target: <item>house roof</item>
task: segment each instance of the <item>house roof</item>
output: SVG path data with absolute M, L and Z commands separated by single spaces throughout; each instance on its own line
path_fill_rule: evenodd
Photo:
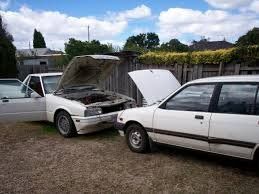
M 191 49 L 196 51 L 211 50 L 225 49 L 230 48 L 234 46 L 233 44 L 224 40 L 222 41 L 214 41 L 200 40 L 202 41 L 194 42 L 190 47 Z
M 64 53 L 62 51 L 58 51 L 52 50 L 48 48 L 35 48 L 37 49 L 33 48 L 35 49 L 18 49 L 16 52 L 16 56 L 19 57 L 23 56 L 24 57 L 42 56 L 53 55 L 60 55 Z

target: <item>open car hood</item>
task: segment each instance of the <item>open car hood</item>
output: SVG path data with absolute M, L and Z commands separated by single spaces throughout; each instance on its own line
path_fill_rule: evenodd
M 118 64 L 120 59 L 118 57 L 105 55 L 85 55 L 83 56 L 78 56 L 73 58 L 68 65 L 64 71 L 64 72 L 58 84 L 57 89 L 57 90 L 69 88 L 70 87 L 88 85 L 94 85 L 102 89 L 102 85 L 107 78 L 109 77 L 114 66 Z
M 154 104 L 156 102 L 160 101 L 166 97 L 180 87 L 180 83 L 178 81 L 171 72 L 167 70 L 163 70 L 155 69 L 154 70 L 150 69 L 151 70 L 142 70 L 134 71 L 129 73 L 130 76 L 133 80 L 142 94 L 146 101 L 147 101 L 148 105 Z

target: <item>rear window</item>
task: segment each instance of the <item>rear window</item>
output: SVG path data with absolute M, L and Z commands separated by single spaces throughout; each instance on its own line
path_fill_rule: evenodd
M 223 84 L 221 90 L 218 102 L 216 109 L 216 112 L 220 113 L 241 114 L 254 114 L 255 103 L 255 99 L 257 92 L 257 90 L 258 86 L 254 84 Z

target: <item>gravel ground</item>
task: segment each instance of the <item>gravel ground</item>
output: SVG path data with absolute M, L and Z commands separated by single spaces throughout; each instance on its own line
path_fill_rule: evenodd
M 170 193 L 174 192 L 181 193 L 259 193 L 259 177 L 257 177 L 250 163 L 241 161 L 207 155 L 190 151 L 160 147 L 158 151 L 150 154 L 139 154 L 133 153 L 127 148 L 124 138 L 120 137 L 114 129 L 109 130 L 94 134 L 81 136 L 70 139 L 66 139 L 62 137 L 57 133 L 52 125 L 45 123 L 21 123 L 19 124 L 0 124 L 0 193 Z

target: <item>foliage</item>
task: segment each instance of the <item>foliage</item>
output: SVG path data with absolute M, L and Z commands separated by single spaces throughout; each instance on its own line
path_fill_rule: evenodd
M 147 33 L 146 36 L 146 48 L 149 49 L 153 49 L 157 47 L 158 46 L 159 46 L 160 41 L 158 35 L 155 33 L 149 32 L 151 33 Z
M 255 45 L 257 46 L 250 46 L 244 47 L 246 46 L 241 47 L 237 47 L 235 50 L 234 54 L 233 54 L 236 59 L 241 62 L 247 62 L 258 61 L 259 59 L 259 45 Z
M 248 61 L 254 60 L 258 60 L 259 58 L 259 46 L 249 46 L 251 47 L 234 48 L 228 49 L 224 49 L 213 51 L 208 51 L 186 52 L 181 53 L 171 52 L 150 52 L 140 55 L 139 58 L 140 62 L 144 64 L 168 64 L 166 65 L 175 64 L 210 64 L 229 63 L 233 61 L 237 61 L 240 62 L 250 60 Z
M 236 43 L 237 46 L 244 46 L 255 45 L 259 45 L 259 28 L 253 28 L 253 29 L 247 32 L 248 33 L 240 37 Z
M 36 48 L 46 48 L 46 44 L 43 36 L 41 32 L 36 30 L 37 29 L 34 29 L 33 40 L 33 47 Z
M 183 64 L 188 63 L 188 53 L 184 53 L 168 52 L 149 52 L 145 54 L 144 54 L 139 57 L 140 62 L 144 64 L 171 64 L 178 63 Z
M 59 56 L 53 56 L 54 64 L 55 66 L 61 69 L 69 63 L 70 59 L 67 55 L 63 54 Z
M 160 40 L 159 39 L 158 35 L 155 33 L 150 32 L 148 33 L 141 33 L 135 36 L 131 36 L 127 39 L 125 44 L 124 46 L 124 50 L 129 50 L 138 51 L 142 52 L 146 50 L 151 50 L 157 48 L 159 45 Z
M 98 40 L 93 40 L 90 42 L 86 41 L 82 41 L 74 39 L 75 38 L 70 38 L 68 42 L 69 43 L 65 43 L 65 51 L 69 58 L 70 59 L 74 57 L 75 56 L 93 54 L 102 54 L 110 52 L 112 52 L 112 47 L 105 44 L 101 44 Z
M 6 77 L 4 78 L 11 77 L 16 77 L 17 75 L 16 59 L 15 55 L 16 49 L 14 45 L 12 44 L 13 40 L 13 37 L 7 32 L 5 24 L 2 21 L 1 15 L 0 17 L 0 77 Z
M 162 44 L 161 45 L 159 50 L 162 51 L 178 52 L 187 52 L 189 49 L 188 45 L 186 45 L 180 42 L 179 40 L 175 39 L 171 39 L 170 41 Z

